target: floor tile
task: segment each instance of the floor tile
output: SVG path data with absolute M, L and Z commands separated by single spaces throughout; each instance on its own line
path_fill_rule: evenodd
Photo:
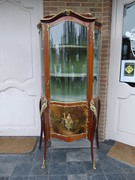
M 68 162 L 67 165 L 67 174 L 85 174 L 85 170 L 84 163 L 82 162 Z
M 120 169 L 121 169 L 123 173 L 135 173 L 135 166 L 131 166 L 127 164 L 119 162 Z
M 135 173 L 125 173 L 127 174 L 123 174 L 126 179 L 127 180 L 135 180 Z
M 105 175 L 88 175 L 87 178 L 89 180 L 106 180 L 106 179 Z
M 0 163 L 2 163 L 3 162 L 4 164 L 4 158 L 8 155 L 4 154 L 6 155 L 0 154 Z
M 10 177 L 6 176 L 1 176 L 0 174 L 0 180 L 9 180 Z
M 24 154 L 18 155 L 18 157 L 17 162 L 22 163 L 32 163 L 35 159 L 35 153 L 27 153 L 29 154 Z
M 104 144 L 106 143 L 101 142 L 99 145 L 99 151 L 103 153 L 105 156 L 107 154 L 112 146 L 110 145 Z
M 89 149 L 77 149 L 79 150 L 75 150 L 71 152 L 67 152 L 66 158 L 67 160 L 67 162 L 71 162 L 75 161 L 73 162 L 86 161 L 91 161 L 91 154 Z
M 55 150 L 54 149 L 51 153 L 51 159 L 50 160 L 54 162 L 66 162 L 66 152 L 64 151 L 59 150 L 59 152 Z
M 135 180 L 135 167 L 116 160 L 107 156 L 107 152 L 108 152 L 115 142 L 111 141 L 100 142 L 100 147 L 98 151 L 97 148 L 94 148 L 94 158 L 96 165 L 96 170 L 92 170 L 91 153 L 90 148 L 62 148 L 55 149 L 51 147 L 50 142 L 47 145 L 46 169 L 41 169 L 43 159 L 44 149 L 44 143 L 40 151 L 38 147 L 39 139 L 38 139 L 37 143 L 34 149 L 31 153 L 25 154 L 0 154 L 0 180 L 114 180 Z
M 29 180 L 29 177 L 27 176 L 13 176 L 9 179 L 12 180 Z
M 27 180 L 49 180 L 49 177 L 47 176 L 29 176 L 29 179 Z
M 3 163 L 16 163 L 18 160 L 18 155 L 10 155 L 8 154 L 2 158 L 4 159 L 0 161 Z
M 97 162 L 96 163 L 96 170 L 93 170 L 92 165 L 92 163 L 90 162 L 84 162 L 85 168 L 86 175 L 87 174 L 94 174 L 92 175 L 96 174 L 94 175 L 100 175 L 104 174 L 104 172 L 101 166 L 99 161 Z
M 32 164 L 30 163 L 19 163 L 21 164 L 17 164 L 14 169 L 12 175 L 13 176 L 26 176 L 30 174 L 30 171 L 32 167 Z
M 113 140 L 105 140 L 103 143 L 107 145 L 109 145 L 113 146 L 115 143 L 115 141 Z
M 37 152 L 35 156 L 35 158 L 34 162 L 38 163 L 42 163 L 44 157 L 44 153 L 39 153 Z M 50 152 L 47 151 L 46 156 L 46 163 L 50 162 Z
M 49 178 L 49 180 L 67 180 L 67 176 L 65 175 L 66 176 L 60 175 L 62 176 L 58 175 L 50 175 Z
M 45 169 L 42 169 L 42 163 L 34 163 L 31 170 L 30 175 L 31 176 L 39 176 L 48 175 L 49 173 L 49 169 L 50 163 L 48 162 L 47 164 L 46 162 Z
M 107 180 L 126 180 L 126 178 L 122 175 L 124 174 L 107 174 L 106 177 L 107 175 Z
M 87 175 L 85 174 L 76 174 L 72 175 L 68 175 L 68 180 L 87 180 Z
M 50 165 L 50 169 L 49 174 L 52 175 L 65 175 L 66 173 L 66 163 L 65 162 L 61 163 L 62 162 L 57 163 L 55 162 L 51 162 Z
M 108 174 L 109 172 L 109 174 L 113 173 L 116 174 L 117 173 L 118 174 L 122 172 L 122 171 L 119 165 L 119 162 L 111 158 L 106 157 L 105 159 L 100 160 L 101 166 L 106 174 Z
M 13 172 L 15 165 L 14 163 L 0 163 L 0 176 L 11 176 L 12 172 Z

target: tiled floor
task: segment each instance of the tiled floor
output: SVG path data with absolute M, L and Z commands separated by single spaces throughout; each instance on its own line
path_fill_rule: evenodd
M 100 143 L 100 149 L 98 150 L 94 147 L 94 152 L 97 169 L 95 170 L 92 169 L 90 154 L 90 148 L 79 148 L 57 149 L 53 149 L 48 142 L 47 154 L 46 167 L 45 169 L 41 169 L 42 160 L 43 156 L 43 147 L 40 151 L 38 148 L 38 139 L 37 143 L 33 152 L 29 154 L 21 155 L 16 155 L 18 154 L 13 155 L 3 154 L 0 155 L 0 180 L 92 180 L 90 179 L 97 180 L 135 180 L 135 167 L 131 166 L 107 157 L 107 153 L 114 143 L 113 141 L 106 141 Z

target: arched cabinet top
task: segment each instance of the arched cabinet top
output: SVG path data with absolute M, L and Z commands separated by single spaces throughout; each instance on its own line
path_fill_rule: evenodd
M 65 9 L 65 10 L 57 14 L 53 15 L 48 15 L 44 16 L 44 18 L 40 20 L 40 23 L 36 26 L 39 28 L 40 28 L 42 23 L 51 23 L 58 20 L 58 19 L 66 17 L 72 18 L 73 17 L 80 20 L 80 21 L 87 22 L 94 22 L 96 26 L 100 26 L 99 27 L 101 26 L 101 22 L 95 17 L 91 15 L 93 14 L 89 13 L 87 13 L 83 14 L 85 13 L 80 14 L 76 12 L 69 9 Z

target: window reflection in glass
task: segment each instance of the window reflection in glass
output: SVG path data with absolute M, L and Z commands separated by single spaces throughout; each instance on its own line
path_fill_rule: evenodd
M 133 3 L 125 5 L 124 7 L 123 24 L 122 41 L 122 60 L 135 59 L 135 55 L 134 57 L 132 50 L 132 46 L 130 45 L 133 45 L 132 42 L 133 37 L 135 41 L 135 29 L 134 31 L 135 25 L 134 19 L 135 15 L 135 2 L 133 2 Z M 135 44 L 134 47 L 135 49 Z
M 133 3 L 127 4 L 124 6 L 123 21 L 122 41 L 121 61 L 121 65 L 120 80 L 121 82 L 125 82 L 129 85 L 133 87 L 135 87 L 135 23 L 134 19 L 135 15 L 135 0 Z

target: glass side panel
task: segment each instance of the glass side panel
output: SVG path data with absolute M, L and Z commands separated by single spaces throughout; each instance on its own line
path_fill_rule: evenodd
M 41 82 L 42 88 L 41 86 L 42 93 L 41 91 L 43 97 L 44 95 L 45 97 L 45 90 L 44 77 L 44 58 L 43 53 L 44 55 L 43 44 L 42 33 L 40 30 L 40 42 L 41 56 Z
M 135 1 L 132 3 L 124 5 L 123 22 L 122 39 L 122 44 L 121 61 L 121 66 L 120 81 L 123 82 L 124 82 L 133 87 L 135 87 L 135 24 L 134 20 L 135 14 Z
M 87 27 L 79 25 L 79 24 L 73 22 L 67 21 L 65 21 L 55 26 L 50 28 L 49 35 L 49 51 L 50 73 L 50 100 L 55 101 L 69 102 L 78 101 L 86 101 L 87 93 Z
M 93 97 L 96 97 L 98 94 L 98 63 L 99 49 L 99 31 L 97 30 L 95 30 L 94 35 L 94 46 L 93 61 Z

